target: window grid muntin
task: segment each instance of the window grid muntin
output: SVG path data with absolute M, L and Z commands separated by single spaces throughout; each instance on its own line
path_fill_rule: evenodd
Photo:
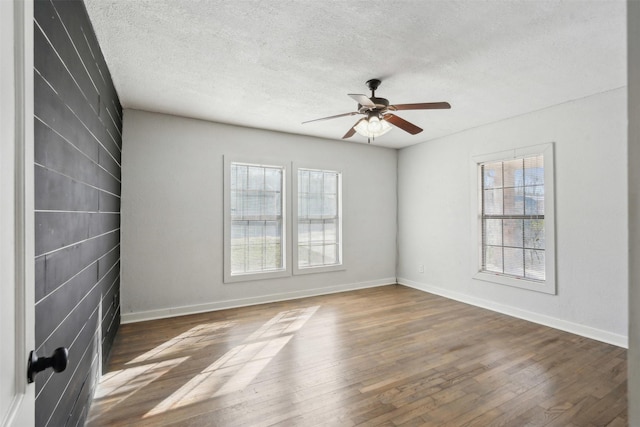
M 341 265 L 340 192 L 341 179 L 340 172 L 325 170 L 298 168 L 298 205 L 297 214 L 298 268 L 302 269 Z M 319 196 L 322 206 L 321 211 L 311 212 L 314 205 L 312 195 Z M 312 230 L 313 225 L 320 225 L 322 237 L 314 239 L 314 234 Z M 334 238 L 330 240 L 327 237 L 328 224 L 332 224 Z M 302 237 L 300 231 L 301 225 L 306 227 L 308 236 Z M 312 182 L 311 175 L 321 175 L 323 179 Z M 321 262 L 312 262 L 313 253 L 320 256 Z M 333 256 L 326 254 L 330 247 L 334 252 Z M 327 210 L 327 200 L 334 201 Z M 327 181 L 334 183 L 327 187 Z M 316 199 L 315 207 L 318 207 Z
M 238 275 L 280 271 L 285 270 L 285 236 L 283 220 L 284 204 L 284 190 L 285 168 L 280 166 L 270 166 L 232 162 L 230 170 L 231 177 L 230 186 L 230 194 L 231 204 L 230 208 L 231 230 L 230 246 L 231 252 L 230 261 L 230 271 L 232 276 Z M 275 172 L 279 175 L 277 188 L 267 190 L 267 172 Z M 243 244 L 234 243 L 234 229 L 240 225 L 244 229 Z M 259 268 L 253 268 L 251 253 L 259 247 L 262 255 L 258 258 Z M 267 231 L 271 223 L 275 223 L 276 234 L 275 239 L 268 239 Z M 271 207 L 276 209 L 266 213 L 267 201 L 270 195 L 275 199 Z M 262 180 L 258 179 L 250 173 L 262 170 Z M 275 261 L 272 266 L 267 265 L 267 261 L 270 255 L 274 255 Z M 251 235 L 256 227 L 261 231 L 261 236 Z M 238 251 L 242 251 L 243 263 L 238 262 Z M 257 244 L 251 241 L 251 237 L 260 239 Z M 253 203 L 257 198 L 259 210 Z M 241 263 L 243 268 L 237 269 Z M 244 168 L 244 176 L 241 175 Z M 252 196 L 249 200 L 248 195 Z
M 481 202 L 481 232 L 482 236 L 481 253 L 481 271 L 540 282 L 545 280 L 545 254 L 544 223 L 544 208 L 544 156 L 540 154 L 507 161 L 493 161 L 480 164 L 481 184 L 480 192 Z M 517 246 L 505 244 L 505 220 L 516 220 L 521 222 L 522 246 Z M 542 226 L 538 231 L 542 237 L 542 247 L 533 247 L 527 246 L 527 236 L 525 221 L 542 221 Z M 521 190 L 522 206 L 522 214 L 504 213 L 507 209 L 505 193 L 504 189 L 516 189 L 514 201 L 517 205 L 517 190 Z M 522 263 L 516 267 L 520 266 L 523 274 L 512 274 L 508 272 L 505 254 L 505 248 L 509 252 L 516 250 L 522 251 Z M 501 231 L 500 241 L 501 245 L 487 243 L 488 238 L 486 224 L 487 220 L 499 220 Z M 487 213 L 487 203 L 486 199 L 487 189 L 493 194 L 501 192 L 502 196 L 500 202 L 501 214 Z M 518 161 L 521 165 L 513 174 L 513 185 L 505 185 L 505 163 L 514 163 Z M 493 249 L 499 249 L 501 269 L 490 269 L 487 262 L 488 253 Z M 529 188 L 537 189 L 532 194 L 537 196 L 535 214 L 527 214 L 527 197 Z M 497 183 L 488 181 L 487 169 L 495 171 L 498 164 L 501 173 Z M 535 159 L 535 167 L 527 167 L 527 162 Z M 521 185 L 518 185 L 517 171 L 521 171 Z M 535 254 L 538 261 L 537 265 L 533 263 L 533 254 Z M 531 262 L 527 263 L 527 255 L 531 256 Z M 531 173 L 535 169 L 534 177 L 531 179 Z M 541 256 L 543 260 L 539 269 Z M 542 206 L 538 206 L 541 200 Z

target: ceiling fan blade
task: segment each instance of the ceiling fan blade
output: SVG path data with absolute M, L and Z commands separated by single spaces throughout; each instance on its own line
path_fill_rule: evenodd
M 450 109 L 451 105 L 447 102 L 434 102 L 432 103 L 424 103 L 404 104 L 389 105 L 388 109 L 393 111 L 404 110 L 410 110 L 433 109 Z
M 350 113 L 345 113 L 327 117 L 316 119 L 311 120 L 303 122 L 301 123 L 303 124 L 318 121 L 327 120 L 342 117 L 355 115 L 360 113 L 356 112 L 348 112 Z
M 366 107 L 375 108 L 376 106 L 366 95 L 360 94 L 348 94 L 351 98 L 355 100 L 361 105 Z
M 356 131 L 355 131 L 354 127 L 351 127 L 347 132 L 342 138 L 342 139 L 346 139 L 349 138 L 354 135 Z
M 413 135 L 414 135 L 423 131 L 421 128 L 393 114 L 387 114 L 383 116 L 383 120 L 385 120 L 392 124 Z
M 362 120 L 366 120 L 363 118 L 362 118 L 355 123 L 353 127 L 348 130 L 342 138 L 342 139 L 346 139 L 349 138 L 354 135 L 356 131 L 355 128 Z

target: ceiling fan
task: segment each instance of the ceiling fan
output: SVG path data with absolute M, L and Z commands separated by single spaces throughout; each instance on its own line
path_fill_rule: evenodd
M 391 129 L 393 125 L 413 135 L 420 133 L 424 130 L 392 113 L 396 111 L 403 110 L 442 109 L 450 109 L 451 105 L 447 102 L 401 104 L 389 105 L 388 99 L 376 97 L 375 92 L 381 83 L 380 79 L 372 79 L 365 82 L 371 91 L 371 97 L 361 94 L 349 94 L 349 96 L 358 102 L 357 111 L 306 121 L 302 124 L 313 122 L 360 114 L 366 116 L 356 122 L 354 126 L 350 128 L 341 139 L 347 139 L 354 135 L 356 132 L 368 138 L 370 143 L 372 138 L 378 137 L 386 133 Z

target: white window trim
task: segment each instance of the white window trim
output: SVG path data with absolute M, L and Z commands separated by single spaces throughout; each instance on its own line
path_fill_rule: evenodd
M 312 164 L 302 164 L 294 162 L 293 166 L 292 183 L 292 231 L 292 260 L 293 274 L 298 275 L 320 273 L 346 270 L 344 252 L 344 239 L 343 220 L 344 204 L 346 199 L 344 185 L 344 169 L 329 166 L 325 167 L 316 163 Z M 325 266 L 318 266 L 299 268 L 298 263 L 298 181 L 298 169 L 330 171 L 339 173 L 339 182 L 338 207 L 339 223 L 338 227 L 339 237 L 339 244 L 340 264 Z
M 500 284 L 555 295 L 557 291 L 555 261 L 555 219 L 554 172 L 555 165 L 554 158 L 554 143 L 547 143 L 538 145 L 473 156 L 471 163 L 471 186 L 472 234 L 476 239 L 473 246 L 472 277 L 477 280 Z M 482 259 L 482 232 L 480 207 L 481 203 L 480 186 L 481 180 L 479 164 L 495 161 L 504 161 L 540 154 L 544 155 L 545 204 L 545 281 L 535 281 L 524 278 L 518 278 L 481 271 Z
M 223 200 L 224 224 L 224 283 L 230 283 L 288 277 L 292 275 L 291 264 L 291 255 L 293 247 L 291 243 L 291 222 L 288 217 L 291 211 L 291 170 L 290 163 L 271 158 L 244 156 L 237 158 L 224 155 Z M 259 165 L 280 167 L 284 169 L 283 186 L 284 205 L 283 208 L 283 241 L 284 245 L 283 252 L 283 257 L 284 269 L 276 271 L 240 274 L 231 275 L 231 215 L 230 211 L 231 201 L 230 181 L 231 167 L 231 163 L 242 163 Z

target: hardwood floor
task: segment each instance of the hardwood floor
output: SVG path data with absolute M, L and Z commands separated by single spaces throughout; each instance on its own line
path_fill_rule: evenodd
M 385 426 L 627 426 L 626 351 L 627 350 L 404 287 L 394 285 L 364 290 L 120 326 L 108 370 L 96 393 L 88 422 L 88 426 L 352 426 L 356 425 Z

